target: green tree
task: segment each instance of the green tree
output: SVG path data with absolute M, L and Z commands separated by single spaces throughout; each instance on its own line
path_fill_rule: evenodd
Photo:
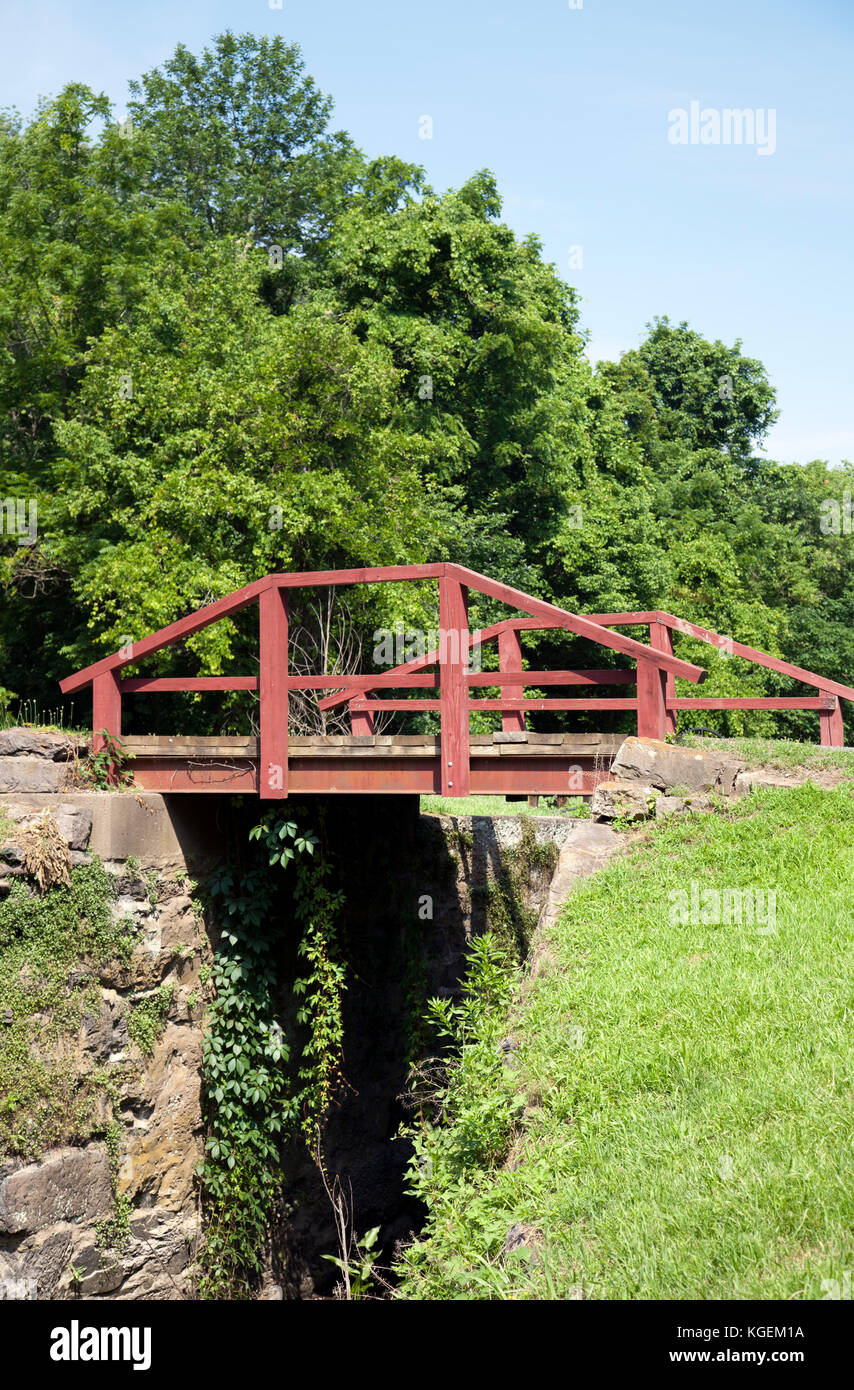
M 66 628 L 63 659 L 72 665 L 86 659 L 94 646 L 114 650 L 124 634 L 141 635 L 267 572 L 396 563 L 427 558 L 444 523 L 432 510 L 430 440 L 412 438 L 396 411 L 397 370 L 380 344 L 362 344 L 350 329 L 309 304 L 278 317 L 259 303 L 257 290 L 265 259 L 225 241 L 208 248 L 188 270 L 167 262 L 153 268 L 149 286 L 132 319 L 105 331 L 93 346 L 73 417 L 57 425 L 59 454 L 53 468 L 53 502 L 46 519 L 46 543 L 56 564 L 69 575 L 82 622 Z M 188 642 L 204 670 L 217 671 L 232 649 L 233 626 L 218 623 Z
M 501 203 L 493 176 L 485 170 L 443 197 L 425 189 L 424 196 L 384 215 L 357 203 L 337 223 L 322 259 L 331 305 L 337 306 L 358 335 L 387 347 L 401 373 L 401 400 L 412 432 L 444 441 L 436 456 L 443 466 L 442 482 L 462 487 L 471 515 L 505 514 L 509 535 L 524 542 L 528 564 L 541 562 L 547 544 L 573 500 L 587 448 L 584 386 L 589 370 L 581 355 L 576 295 L 542 259 L 536 237 L 520 241 L 498 219 Z
M 225 31 L 198 57 L 181 44 L 165 63 L 130 84 L 133 97 L 128 107 L 134 131 L 144 136 L 150 183 L 161 197 L 181 199 L 215 236 L 242 236 L 253 244 L 278 245 L 285 251 L 311 251 L 325 236 L 359 187 L 370 195 L 393 196 L 394 185 L 404 189 L 419 172 L 397 160 L 368 163 L 346 132 L 329 130 L 333 103 L 306 73 L 299 47 L 284 40 Z

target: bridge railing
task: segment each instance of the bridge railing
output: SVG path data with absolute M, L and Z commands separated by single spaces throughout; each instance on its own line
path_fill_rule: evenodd
M 674 727 L 678 708 L 818 709 L 823 743 L 842 743 L 841 698 L 854 699 L 854 690 L 733 642 L 731 652 L 806 682 L 819 690 L 817 697 L 676 699 L 675 676 L 700 684 L 706 670 L 674 655 L 671 631 L 680 630 L 720 648 L 730 640 L 661 612 L 577 615 L 457 565 L 445 563 L 270 575 L 175 622 L 61 681 L 64 694 L 92 685 L 93 741 L 96 749 L 103 743 L 102 730 L 118 738 L 122 731 L 122 694 L 136 692 L 257 690 L 259 697 L 259 794 L 266 800 L 288 795 L 288 703 L 290 690 L 331 691 L 318 702 L 322 710 L 348 703 L 354 734 L 372 734 L 374 714 L 382 710 L 435 711 L 440 715 L 441 790 L 444 796 L 467 796 L 470 788 L 469 720 L 473 710 L 500 711 L 503 732 L 523 734 L 528 710 L 635 710 L 639 734 L 661 738 Z M 355 676 L 294 674 L 288 667 L 288 597 L 293 589 L 407 581 L 439 583 L 439 648 L 388 671 Z M 180 641 L 206 626 L 257 603 L 258 611 L 259 675 L 249 676 L 121 678 L 126 666 Z M 532 629 L 568 631 L 622 654 L 634 662 L 634 669 L 524 671 L 520 633 Z M 522 611 L 523 617 L 505 619 L 473 635 L 468 628 L 468 593 L 472 589 Z M 630 697 L 525 697 L 525 689 L 577 686 L 603 688 L 633 683 L 637 693 Z M 469 666 L 470 645 L 494 640 L 498 643 L 499 671 L 471 672 Z M 626 625 L 650 627 L 649 646 L 612 629 Z M 472 690 L 499 688 L 499 697 L 472 698 Z M 436 691 L 430 697 L 401 698 L 400 691 Z

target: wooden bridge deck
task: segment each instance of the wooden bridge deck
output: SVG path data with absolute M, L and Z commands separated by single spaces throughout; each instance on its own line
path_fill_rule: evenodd
M 440 737 L 429 735 L 341 735 L 322 738 L 289 738 L 288 787 L 291 794 L 386 794 L 391 793 L 442 794 Z M 624 736 L 593 733 L 539 733 L 523 731 L 470 737 L 470 794 L 589 796 L 605 776 Z M 164 792 L 258 793 L 259 789 L 259 740 L 245 737 L 127 736 L 122 747 L 131 756 L 135 783 L 145 790 Z

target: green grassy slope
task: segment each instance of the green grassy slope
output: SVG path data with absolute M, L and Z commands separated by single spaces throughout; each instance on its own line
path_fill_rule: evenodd
M 854 783 L 828 792 L 812 786 L 751 796 L 724 814 L 656 825 L 628 854 L 573 891 L 544 948 L 535 977 L 522 985 L 510 1007 L 498 1001 L 466 1048 L 446 1099 L 448 1124 L 422 1133 L 417 1185 L 429 1206 L 426 1236 L 405 1256 L 402 1296 L 410 1298 L 782 1299 L 823 1297 L 822 1282 L 854 1269 L 854 1106 Z M 776 891 L 776 928 L 675 919 L 674 891 L 690 892 L 707 888 Z M 505 1143 L 478 1142 L 478 1124 L 495 1126 L 495 1103 L 503 1106 Z M 529 1228 L 527 1250 L 504 1256 L 505 1235 L 518 1222 Z M 510 1067 L 495 1043 L 509 1033 L 518 1051 Z

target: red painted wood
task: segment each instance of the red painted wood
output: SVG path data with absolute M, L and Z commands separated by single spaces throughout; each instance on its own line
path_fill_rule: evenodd
M 436 579 L 441 577 L 446 567 L 441 563 L 406 565 L 309 572 L 285 573 L 273 573 L 268 578 L 276 587 L 283 588 L 325 586 L 347 586 L 356 584 Z
M 202 792 L 207 793 L 256 794 L 258 790 L 258 764 L 256 759 L 229 759 L 226 764 L 221 760 L 213 762 L 178 755 L 153 757 L 145 755 L 136 755 L 133 764 L 134 785 L 145 791 L 164 793 Z
M 664 686 L 662 676 L 667 674 L 662 672 L 648 660 L 639 660 L 637 667 L 637 686 L 638 736 L 663 740 L 666 733 L 666 712 Z
M 638 700 L 634 698 L 595 698 L 591 699 L 579 698 L 570 699 L 546 698 L 515 698 L 505 697 L 497 699 L 473 699 L 469 701 L 469 710 L 545 710 L 549 709 L 565 711 L 598 710 L 613 711 L 636 710 L 638 706 Z
M 523 671 L 521 680 L 512 670 L 507 673 L 500 671 L 474 673 L 468 676 L 469 688 L 497 686 L 503 687 L 519 685 L 519 689 L 540 686 L 563 686 L 578 685 L 591 686 L 635 683 L 636 673 L 630 670 L 613 670 L 609 668 L 601 670 L 561 670 L 549 672 L 539 671 Z
M 288 793 L 288 627 L 287 594 L 283 589 L 270 587 L 261 594 L 259 602 L 260 704 L 260 747 L 258 788 L 262 800 L 285 798 Z
M 354 693 L 376 689 L 439 688 L 439 676 L 435 673 L 398 675 L 393 667 L 389 672 L 373 674 L 346 676 L 335 676 L 291 675 L 289 684 L 292 689 L 318 690 L 340 687 L 343 679 L 347 680 L 347 689 Z
M 268 576 L 180 620 L 61 681 L 65 693 L 93 684 L 93 724 L 121 735 L 121 692 L 259 690 L 261 711 L 261 795 L 275 798 L 287 793 L 287 701 L 289 688 L 332 692 L 317 703 L 324 709 L 349 701 L 354 728 L 361 733 L 373 732 L 377 710 L 440 710 L 447 756 L 436 760 L 437 787 L 452 795 L 465 795 L 471 783 L 468 724 L 470 709 L 500 710 L 504 729 L 523 729 L 525 710 L 637 710 L 639 730 L 659 737 L 674 727 L 678 709 L 816 709 L 820 715 L 822 742 L 839 747 L 845 738 L 839 698 L 854 698 L 854 689 L 762 653 L 667 613 L 647 611 L 578 616 L 454 564 L 436 564 Z M 448 652 L 431 652 L 391 670 L 367 675 L 288 677 L 286 592 L 292 587 L 425 579 L 440 580 L 440 622 Z M 120 669 L 250 604 L 258 598 L 261 677 L 118 677 Z M 680 630 L 719 648 L 815 687 L 819 696 L 675 698 L 676 674 L 698 683 L 706 677 L 703 668 L 679 660 L 672 652 L 672 629 Z M 638 672 L 612 670 L 523 672 L 519 632 L 540 629 L 567 630 L 636 659 Z M 473 635 L 480 642 L 498 638 L 500 671 L 469 674 L 466 597 L 469 586 L 520 609 L 529 616 L 505 619 Z M 524 689 L 574 685 L 601 686 L 628 684 L 637 681 L 637 699 L 524 699 Z M 385 758 L 364 782 L 365 772 L 355 770 L 350 784 L 361 790 L 401 790 L 394 778 L 384 787 L 382 779 L 391 770 Z M 438 689 L 439 699 L 369 699 L 369 692 Z M 649 647 L 608 630 L 609 626 L 646 624 L 651 626 Z M 516 765 L 512 785 L 519 793 L 538 794 L 551 788 L 519 784 L 525 770 Z M 468 690 L 494 687 L 504 692 L 501 698 L 468 701 Z M 314 784 L 319 790 L 328 773 L 317 772 Z M 188 775 L 187 790 L 198 770 L 194 763 Z M 439 661 L 440 672 L 426 670 Z
M 854 701 L 854 689 L 766 654 L 690 622 L 660 612 L 659 616 L 666 625 L 719 648 L 725 648 L 731 655 L 738 656 L 818 688 L 830 694 Z
M 302 756 L 292 747 L 289 768 L 289 793 L 322 795 L 407 793 L 422 794 L 441 792 L 439 756 L 415 759 L 382 757 L 373 761 L 368 757 L 353 758 L 342 750 L 342 757 L 317 759 Z M 471 789 L 473 793 L 526 796 L 567 794 L 589 796 L 599 781 L 607 778 L 610 759 L 576 754 L 565 759 L 528 757 L 478 759 L 474 753 L 471 764 Z M 148 757 L 138 755 L 134 762 L 135 781 L 142 790 L 165 793 L 254 793 L 258 783 L 257 761 L 237 758 L 226 766 L 219 762 L 176 756 Z
M 659 617 L 658 611 L 647 611 L 624 612 L 605 614 L 588 614 L 582 615 L 590 621 L 606 626 L 627 626 L 631 625 L 648 626 Z
M 354 735 L 373 735 L 375 731 L 375 715 L 370 709 L 363 706 L 357 708 L 354 701 L 350 701 L 351 731 Z
M 506 683 L 511 673 L 522 673 L 522 655 L 519 631 L 512 628 L 504 628 L 498 635 L 498 645 L 500 676 L 499 682 L 502 686 L 502 694 L 512 698 L 524 698 L 524 687 L 522 682 Z M 514 710 L 504 707 L 502 713 L 501 727 L 504 732 L 525 730 L 526 726 L 524 710 Z M 469 686 L 484 684 L 479 675 L 469 675 L 468 682 Z
M 677 714 L 674 708 L 667 703 L 675 697 L 675 677 L 670 671 L 660 672 L 665 704 L 664 721 L 665 733 L 676 733 L 677 727 Z M 650 621 L 650 645 L 656 650 L 663 651 L 672 655 L 673 651 L 673 643 L 670 629 L 657 618 Z
M 701 683 L 707 676 L 705 669 L 661 652 L 655 652 L 651 648 L 579 616 L 523 593 L 507 585 L 494 581 L 458 565 L 447 564 L 446 573 L 469 587 L 505 603 L 510 604 L 533 616 L 546 618 L 554 626 L 563 628 L 636 659 L 646 659 L 659 666 L 695 683 Z
M 442 796 L 463 797 L 470 795 L 468 689 L 467 684 L 469 645 L 467 610 L 467 588 L 454 577 L 443 576 L 440 582 L 440 659 L 441 767 Z
M 119 669 L 130 663 L 159 650 L 223 617 L 227 616 L 248 606 L 263 592 L 272 585 L 268 576 L 196 611 L 185 617 L 134 643 L 130 647 L 103 659 L 62 680 L 59 684 L 63 693 L 69 693 L 85 686 L 97 676 L 106 671 Z
M 204 677 L 144 678 L 127 678 L 120 681 L 122 692 L 144 692 L 195 691 L 199 692 L 212 691 L 257 690 L 259 683 L 258 677 Z
M 376 711 L 402 711 L 409 712 L 432 711 L 439 711 L 441 707 L 441 699 L 372 699 L 368 701 L 362 698 L 354 698 L 350 706 L 357 711 L 372 709 Z
M 737 709 L 753 709 L 786 710 L 790 709 L 825 710 L 829 709 L 829 702 L 836 698 L 831 696 L 801 696 L 797 697 L 734 697 L 676 698 L 671 702 L 673 709 L 705 709 L 714 710 Z
M 844 747 L 844 731 L 843 714 L 840 700 L 834 699 L 834 709 L 820 712 L 821 742 L 822 746 L 837 747 Z M 821 694 L 827 694 L 823 690 Z
M 121 691 L 119 681 L 114 672 L 108 671 L 98 675 L 92 682 L 93 725 L 93 751 L 98 751 L 106 745 L 100 731 L 104 729 L 115 738 L 121 738 Z

